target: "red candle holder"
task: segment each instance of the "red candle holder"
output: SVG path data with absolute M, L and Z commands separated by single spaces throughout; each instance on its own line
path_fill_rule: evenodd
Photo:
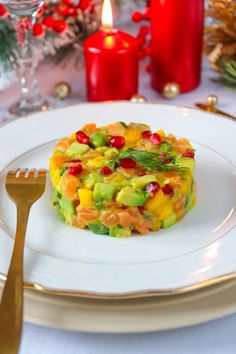
M 200 83 L 203 33 L 204 5 L 204 0 L 151 0 L 151 56 L 152 62 L 151 67 L 152 87 L 161 92 L 166 84 L 170 82 L 176 82 L 180 87 L 182 93 L 189 91 L 197 87 Z
M 130 35 L 116 29 L 105 28 L 92 35 L 85 41 L 84 46 L 86 69 L 87 91 L 87 97 L 89 101 L 125 100 L 129 100 L 138 90 L 138 53 L 137 40 Z

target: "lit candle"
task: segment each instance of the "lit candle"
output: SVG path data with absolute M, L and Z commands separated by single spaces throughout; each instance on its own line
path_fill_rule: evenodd
M 110 0 L 104 0 L 102 14 L 102 23 L 103 27 L 96 33 L 87 38 L 84 44 L 84 48 L 86 65 L 87 93 L 88 101 L 126 100 L 130 99 L 138 90 L 138 55 L 137 40 L 129 34 L 113 28 L 112 10 Z
M 202 50 L 203 29 L 204 9 L 204 0 L 151 0 L 151 24 L 152 44 L 151 48 L 152 64 L 152 86 L 159 91 L 162 91 L 165 85 L 170 82 L 175 82 L 180 85 L 181 92 L 187 92 L 197 87 L 200 82 Z

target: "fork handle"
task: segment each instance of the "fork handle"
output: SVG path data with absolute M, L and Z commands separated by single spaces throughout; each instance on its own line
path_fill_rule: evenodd
M 27 223 L 31 205 L 25 203 L 17 205 L 17 224 L 15 240 L 11 261 L 2 297 L 0 308 L 0 346 L 2 354 L 17 354 L 20 342 L 22 326 L 23 306 L 23 268 L 24 246 Z

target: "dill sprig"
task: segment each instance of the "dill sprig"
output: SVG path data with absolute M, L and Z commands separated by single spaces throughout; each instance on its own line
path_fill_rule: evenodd
M 173 154 L 167 153 L 165 159 L 167 159 L 170 161 L 167 163 L 164 162 L 162 157 L 160 157 L 158 152 L 151 152 L 142 150 L 128 149 L 125 151 L 123 151 L 119 153 L 118 157 L 119 159 L 130 158 L 134 160 L 147 169 L 157 170 L 163 172 L 173 171 L 177 171 L 181 173 L 185 172 L 187 170 L 183 167 L 182 167 L 177 163 L 176 158 Z

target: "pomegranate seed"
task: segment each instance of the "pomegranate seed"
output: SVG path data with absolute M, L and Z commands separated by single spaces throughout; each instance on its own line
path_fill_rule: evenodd
M 150 140 L 153 144 L 160 145 L 161 143 L 161 138 L 159 134 L 155 133 L 153 134 L 151 134 L 150 139 Z
M 164 194 L 171 196 L 173 196 L 174 192 L 174 189 L 171 185 L 167 184 L 166 185 L 162 187 L 162 190 Z
M 151 135 L 152 135 L 150 131 L 146 130 L 147 131 L 143 131 L 142 134 L 142 138 L 145 139 L 149 139 Z
M 120 162 L 120 166 L 125 169 L 134 168 L 136 168 L 136 164 L 137 165 L 135 160 L 133 160 L 130 158 L 123 158 L 125 159 L 121 159 Z
M 170 163 L 170 159 L 166 158 L 167 156 L 167 154 L 163 152 L 162 151 L 159 155 L 159 156 L 162 160 L 163 163 L 166 164 Z
M 80 163 L 82 161 L 78 159 L 72 159 L 74 160 L 70 160 L 69 163 Z
M 153 197 L 158 191 L 159 193 L 160 187 L 160 185 L 156 182 L 149 182 L 151 183 L 147 184 L 146 188 L 146 192 L 148 192 L 152 194 Z
M 69 174 L 75 176 L 81 173 L 83 169 L 82 167 L 83 166 L 79 164 L 77 165 L 73 165 L 68 167 L 68 170 L 67 170 Z
M 139 173 L 138 175 L 141 177 L 147 175 L 146 173 Z
M 145 208 L 143 206 L 139 206 L 138 209 L 140 214 L 143 215 L 144 215 L 145 212 Z
M 111 146 L 119 150 L 123 148 L 125 144 L 125 140 L 124 137 L 120 136 L 112 136 L 110 139 L 109 143 L 110 145 Z
M 76 134 L 76 138 L 78 142 L 82 144 L 87 144 L 87 146 L 90 142 L 90 140 L 88 136 L 82 131 L 77 131 Z
M 112 173 L 113 172 L 108 166 L 104 166 L 102 169 L 102 174 L 104 175 L 108 175 Z
M 194 151 L 190 150 L 185 151 L 182 155 L 182 157 L 186 157 L 193 158 L 195 157 L 195 155 Z

